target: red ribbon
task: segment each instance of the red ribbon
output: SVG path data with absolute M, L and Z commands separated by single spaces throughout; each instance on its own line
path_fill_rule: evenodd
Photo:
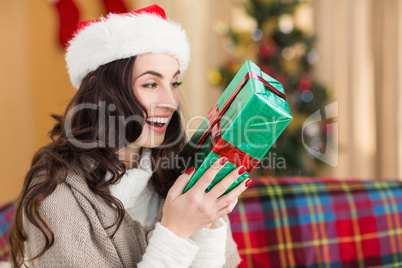
M 200 147 L 210 133 L 211 133 L 211 146 L 213 152 L 222 157 L 227 157 L 230 161 L 232 163 L 237 166 L 242 166 L 246 167 L 249 174 L 253 171 L 260 161 L 254 158 L 236 147 L 223 139 L 221 136 L 220 125 L 219 123 L 221 118 L 245 84 L 250 78 L 256 79 L 263 83 L 271 91 L 275 94 L 284 99 L 287 100 L 286 95 L 271 85 L 262 77 L 250 71 L 249 70 L 220 111 L 219 112 L 217 102 L 208 114 L 209 127 L 203 134 L 197 143 L 196 147 L 190 152 L 189 159 L 190 159 Z

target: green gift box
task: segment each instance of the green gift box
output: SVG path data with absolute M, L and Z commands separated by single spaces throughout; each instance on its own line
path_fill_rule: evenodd
M 248 177 L 266 154 L 289 123 L 292 118 L 283 87 L 279 82 L 261 71 L 259 67 L 250 61 L 246 61 L 218 100 L 216 105 L 212 109 L 191 138 L 181 153 L 186 160 L 187 168 L 193 166 L 195 171 L 184 192 L 188 191 L 214 162 L 221 157 L 227 157 L 228 161 L 206 190 L 207 192 L 223 178 L 239 166 L 245 166 L 248 170 L 233 183 L 225 193 L 233 189 Z

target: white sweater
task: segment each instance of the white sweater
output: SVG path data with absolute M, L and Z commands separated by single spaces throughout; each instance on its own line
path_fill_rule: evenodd
M 206 267 L 211 268 L 224 266 L 225 258 L 227 227 L 226 223 L 220 219 L 217 224 L 210 229 L 205 228 L 194 234 L 187 240 L 179 237 L 158 222 L 149 240 L 149 243 L 142 261 L 138 266 L 139 268 L 158 267 L 167 267 L 171 268 L 186 267 Z M 140 162 L 138 168 L 129 169 L 118 184 L 110 187 L 111 194 L 120 200 L 123 204 L 128 214 L 135 220 L 145 227 L 149 227 L 153 225 L 154 220 L 157 215 L 159 204 L 159 199 L 158 194 L 149 187 L 148 183 L 152 173 L 151 160 L 151 149 L 143 149 Z

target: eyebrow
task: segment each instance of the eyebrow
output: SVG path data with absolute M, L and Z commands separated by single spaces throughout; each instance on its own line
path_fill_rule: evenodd
M 163 79 L 163 75 L 162 74 L 155 71 L 150 70 L 148 71 L 147 71 L 143 73 L 136 78 L 138 78 L 145 75 L 149 74 L 157 77 L 161 79 Z M 174 74 L 172 78 L 173 78 L 178 75 L 180 74 L 180 70 L 177 70 L 175 74 Z

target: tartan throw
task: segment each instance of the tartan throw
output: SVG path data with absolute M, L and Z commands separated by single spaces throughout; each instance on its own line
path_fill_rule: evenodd
M 238 245 L 239 252 L 243 260 L 239 267 L 275 268 L 280 267 L 307 267 L 311 268 L 326 267 L 402 267 L 402 183 L 397 181 L 360 181 L 354 180 L 342 181 L 330 179 L 312 178 L 271 178 L 254 178 L 252 187 L 242 194 L 236 207 L 229 216 L 234 237 Z
M 14 216 L 15 208 L 16 204 L 17 203 L 13 202 L 1 207 L 0 208 L 0 261 L 8 261 L 10 258 L 10 248 L 8 236 L 10 226 Z

